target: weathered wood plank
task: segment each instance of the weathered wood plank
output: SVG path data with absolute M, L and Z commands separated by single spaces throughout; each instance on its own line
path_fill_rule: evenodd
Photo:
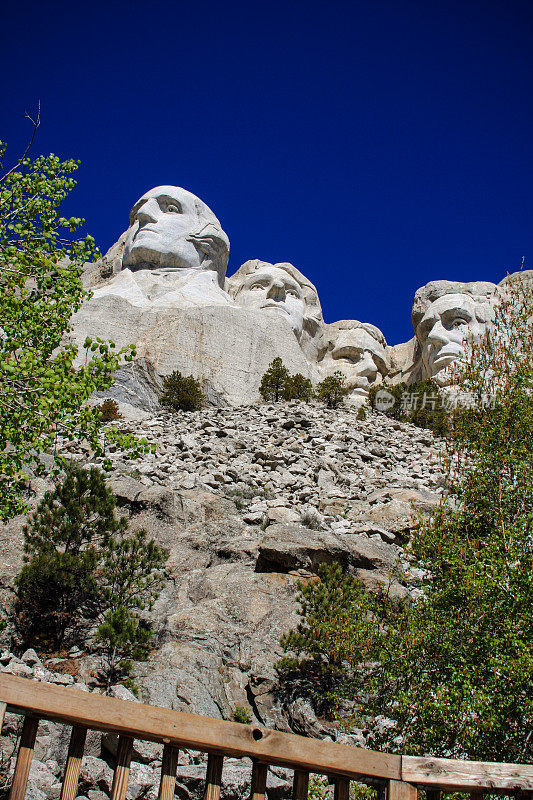
M 327 774 L 351 777 L 367 776 L 388 779 L 401 779 L 401 757 L 344 745 L 321 741 L 271 730 L 198 716 L 92 694 L 2 674 L 0 678 L 0 700 L 7 702 L 9 710 L 34 712 L 41 717 L 87 727 L 91 729 L 115 732 L 126 736 L 160 742 L 167 740 L 175 746 L 230 755 L 250 757 L 262 762 Z
M 60 800 L 74 800 L 77 795 L 79 777 L 84 750 L 87 733 L 87 729 L 79 726 L 74 726 L 72 730 L 67 759 L 61 793 Z
M 33 757 L 35 742 L 39 722 L 38 718 L 27 716 L 24 721 L 13 780 L 10 795 L 10 800 L 24 800 L 31 763 Z
M 350 781 L 346 778 L 340 777 L 335 779 L 334 786 L 334 800 L 349 800 L 350 786 Z
M 490 762 L 461 761 L 449 759 L 402 756 L 402 779 L 406 781 L 430 788 L 434 787 L 449 791 L 462 790 L 468 790 L 479 791 L 486 790 L 533 791 L 533 765 L 521 765 Z
M 264 800 L 265 797 L 268 765 L 258 762 L 254 762 L 252 769 L 251 785 L 250 800 Z
M 3 727 L 4 719 L 6 711 L 7 705 L 6 703 L 0 703 L 0 734 Z
M 117 755 L 117 761 L 114 773 L 111 795 L 111 800 L 124 800 L 126 793 L 129 776 L 131 759 L 133 746 L 133 738 L 128 736 L 119 736 Z
M 392 780 L 388 782 L 387 791 L 387 800 L 417 800 L 417 788 L 408 782 Z
M 165 744 L 163 751 L 160 783 L 159 788 L 158 800 L 174 800 L 174 795 L 177 769 L 179 753 L 179 749 L 169 744 Z
M 223 765 L 223 757 L 217 754 L 209 753 L 206 775 L 206 782 L 204 794 L 204 800 L 220 800 Z
M 309 771 L 299 770 L 294 770 L 293 787 L 293 800 L 307 800 L 308 795 L 309 775 Z

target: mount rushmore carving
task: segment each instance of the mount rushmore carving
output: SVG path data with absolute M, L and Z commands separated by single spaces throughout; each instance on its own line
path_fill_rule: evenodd
M 229 240 L 215 214 L 202 200 L 179 186 L 158 186 L 145 193 L 131 209 L 128 228 L 100 262 L 88 266 L 84 281 L 93 294 L 74 318 L 73 334 L 80 343 L 87 335 L 113 339 L 118 346 L 136 343 L 137 357 L 133 364 L 120 368 L 113 391 L 115 397 L 136 407 L 155 408 L 162 378 L 176 369 L 204 380 L 211 403 L 237 405 L 257 399 L 260 380 L 272 359 L 280 355 L 290 371 L 309 377 L 314 383 L 339 370 L 345 377 L 351 404 L 365 403 L 371 385 L 434 378 L 441 386 L 450 382 L 450 365 L 463 355 L 466 340 L 481 336 L 491 322 L 498 286 L 488 282 L 432 281 L 416 291 L 412 311 L 414 338 L 409 342 L 389 347 L 381 330 L 371 323 L 352 320 L 325 323 L 316 287 L 293 264 L 248 260 L 228 279 Z

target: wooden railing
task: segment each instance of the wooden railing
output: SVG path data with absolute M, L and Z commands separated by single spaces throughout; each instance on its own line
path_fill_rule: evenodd
M 173 800 L 180 747 L 208 753 L 204 800 L 220 800 L 224 756 L 252 758 L 250 800 L 265 800 L 268 765 L 277 765 L 294 770 L 293 800 L 307 800 L 309 772 L 327 775 L 334 783 L 334 800 L 349 800 L 350 780 L 358 780 L 386 790 L 388 800 L 417 800 L 417 790 L 425 790 L 427 800 L 439 800 L 441 791 L 467 791 L 477 800 L 485 793 L 502 793 L 533 797 L 533 765 L 503 764 L 393 755 L 279 732 L 261 727 L 223 721 L 64 688 L 4 674 L 0 676 L 0 729 L 6 711 L 25 716 L 9 800 L 24 800 L 40 718 L 72 725 L 72 730 L 60 800 L 75 800 L 87 729 L 117 733 L 119 737 L 111 800 L 125 800 L 134 738 L 162 744 L 162 764 L 158 800 Z

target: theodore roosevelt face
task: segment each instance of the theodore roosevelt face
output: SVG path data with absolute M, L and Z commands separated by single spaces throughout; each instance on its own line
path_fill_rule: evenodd
M 202 269 L 204 254 L 188 237 L 202 229 L 202 221 L 206 226 L 213 222 L 214 215 L 209 216 L 207 207 L 189 192 L 178 187 L 162 186 L 151 190 L 141 197 L 134 206 L 130 215 L 130 227 L 127 235 L 122 265 L 131 269 L 146 269 L 162 267 L 180 269 Z
M 272 266 L 260 268 L 246 278 L 236 295 L 236 302 L 243 307 L 260 310 L 270 314 L 284 316 L 290 323 L 298 338 L 302 332 L 306 305 L 302 289 L 296 280 L 286 271 Z
M 484 334 L 487 322 L 478 320 L 480 305 L 473 298 L 463 294 L 448 294 L 436 300 L 430 305 L 417 327 L 416 334 L 421 347 L 422 359 L 428 376 L 432 377 L 447 367 L 453 362 L 463 357 L 465 353 L 464 343 L 469 339 L 479 338 Z

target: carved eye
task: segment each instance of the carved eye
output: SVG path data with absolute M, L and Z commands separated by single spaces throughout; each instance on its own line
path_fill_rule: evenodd
M 166 212 L 169 213 L 180 213 L 180 208 L 175 204 L 168 204 L 166 207 Z
M 462 318 L 455 318 L 452 323 L 451 328 L 458 328 L 462 326 L 467 324 L 466 320 Z
M 258 284 L 253 284 L 253 285 L 249 287 L 251 291 L 264 289 L 263 288 L 262 284 L 256 283 Z
M 286 289 L 286 294 L 289 295 L 299 298 L 299 295 L 297 291 L 296 290 L 289 287 L 289 288 Z

